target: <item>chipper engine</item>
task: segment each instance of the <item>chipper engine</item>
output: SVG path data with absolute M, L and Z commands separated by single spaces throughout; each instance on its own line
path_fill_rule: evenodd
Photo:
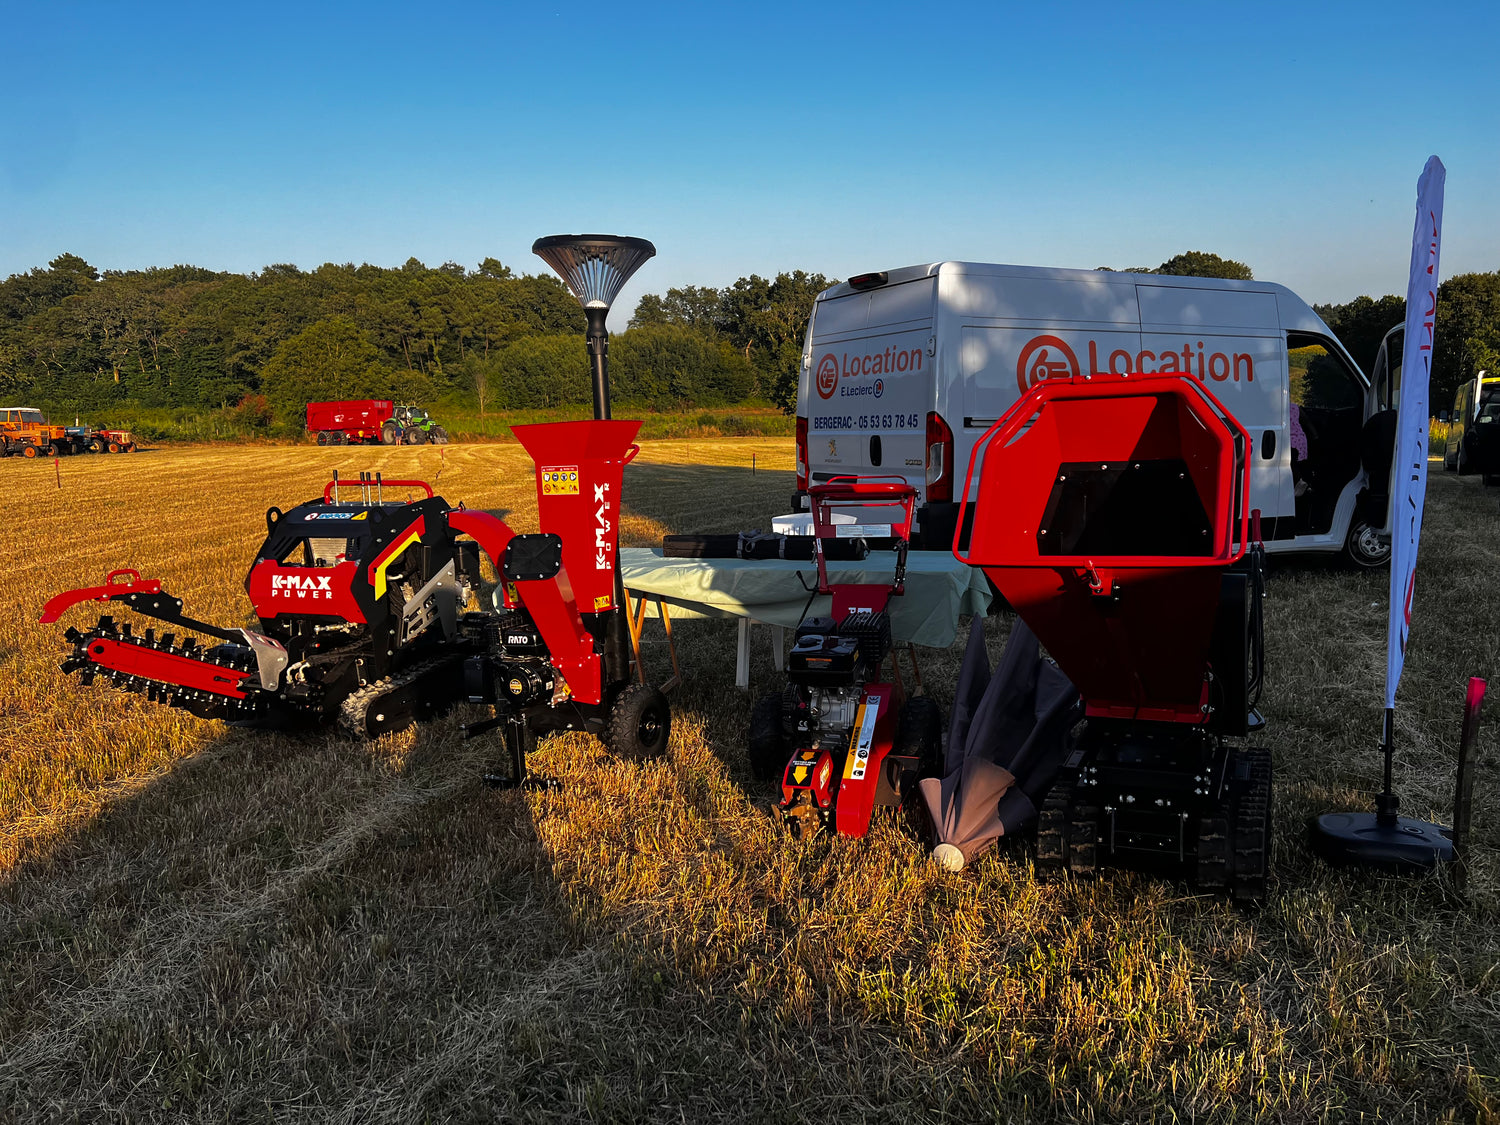
M 802 834 L 826 825 L 849 837 L 866 835 L 875 806 L 898 806 L 918 774 L 935 770 L 941 750 L 941 716 L 932 700 L 924 696 L 907 697 L 892 642 L 889 600 L 904 593 L 906 559 L 916 492 L 903 480 L 841 477 L 810 488 L 815 537 L 816 594 L 832 596 L 831 616 L 807 618 L 798 625 L 788 659 L 786 689 L 760 697 L 752 711 L 749 752 L 752 767 L 760 777 L 781 777 L 781 809 L 793 831 Z M 849 509 L 881 509 L 881 520 L 902 513 L 889 524 L 896 560 L 892 583 L 830 583 L 823 542 L 839 534 L 832 513 Z M 889 656 L 892 679 L 887 682 L 881 672 Z
M 1104 862 L 1178 873 L 1244 900 L 1263 896 L 1270 852 L 1272 775 L 1269 752 L 1243 742 L 1260 725 L 1262 558 L 1257 519 L 1247 511 L 1249 435 L 1208 390 L 1188 376 L 1049 379 L 1032 387 L 978 442 L 970 463 L 964 503 L 974 506 L 970 546 L 957 557 L 982 569 L 1079 690 L 1086 706 L 1084 727 L 1040 813 L 1037 867 L 1045 873 L 1088 873 Z

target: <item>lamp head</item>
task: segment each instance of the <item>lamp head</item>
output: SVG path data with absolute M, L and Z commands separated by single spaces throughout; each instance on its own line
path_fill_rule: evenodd
M 536 240 L 531 249 L 557 272 L 586 310 L 608 310 L 621 289 L 637 269 L 656 254 L 655 246 L 646 239 L 624 236 L 584 234 L 547 236 Z

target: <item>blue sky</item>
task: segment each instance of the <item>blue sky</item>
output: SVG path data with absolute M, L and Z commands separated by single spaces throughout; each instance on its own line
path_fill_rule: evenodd
M 1075 267 L 1153 265 L 1186 248 L 1223 253 L 1318 303 L 1404 290 L 1416 176 L 1434 151 L 1448 166 L 1443 273 L 1500 269 L 1500 89 L 1493 74 L 1500 5 L 1124 4 L 527 4 L 523 5 L 0 3 L 0 276 L 42 264 L 63 250 L 116 270 L 182 262 L 246 272 L 274 262 L 475 263 L 489 254 L 524 272 L 546 271 L 528 248 L 540 234 L 597 230 L 650 237 L 660 252 L 619 299 L 624 311 L 643 293 L 801 267 L 835 276 L 945 258 Z

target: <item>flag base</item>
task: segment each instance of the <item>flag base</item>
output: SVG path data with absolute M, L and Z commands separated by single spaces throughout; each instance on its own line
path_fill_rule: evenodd
M 1450 829 L 1432 823 L 1403 817 L 1383 818 L 1377 813 L 1330 813 L 1319 816 L 1312 824 L 1310 833 L 1313 850 L 1328 862 L 1338 864 L 1358 864 L 1395 872 L 1421 872 L 1454 861 L 1454 850 Z

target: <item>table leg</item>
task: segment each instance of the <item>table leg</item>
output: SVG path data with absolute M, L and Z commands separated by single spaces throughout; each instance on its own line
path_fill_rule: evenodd
M 771 625 L 771 632 L 773 651 L 773 666 L 779 672 L 784 672 L 786 663 L 785 652 L 785 626 Z
M 681 672 L 676 651 L 669 611 L 666 604 L 661 600 L 657 598 L 656 603 L 659 614 L 662 620 L 668 643 L 673 671 L 673 676 L 665 683 L 660 686 L 664 695 L 681 682 Z
M 738 617 L 738 624 L 736 663 L 736 686 L 742 690 L 749 691 L 749 640 L 750 620 L 746 617 Z

